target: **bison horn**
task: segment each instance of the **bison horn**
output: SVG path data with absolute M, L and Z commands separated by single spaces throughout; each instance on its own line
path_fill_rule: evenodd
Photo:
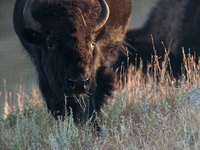
M 35 31 L 39 33 L 42 33 L 42 26 L 38 21 L 34 19 L 31 13 L 31 9 L 32 3 L 36 0 L 28 0 L 25 5 L 24 9 L 23 10 L 23 16 L 25 21 L 25 25 Z
M 97 24 L 94 30 L 95 31 L 97 31 L 103 27 L 107 21 L 109 17 L 110 12 L 109 7 L 106 1 L 104 0 L 99 0 L 100 5 L 101 3 L 102 10 L 100 15 L 97 21 Z

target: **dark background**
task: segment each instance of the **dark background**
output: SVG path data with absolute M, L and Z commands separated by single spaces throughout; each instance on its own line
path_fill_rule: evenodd
M 0 92 L 2 92 L 0 99 L 0 118 L 3 113 L 3 111 L 5 100 L 5 91 L 4 80 L 6 80 L 6 88 L 7 92 L 12 92 L 12 100 L 15 101 L 17 100 L 17 93 L 19 93 L 19 85 L 22 85 L 22 90 L 31 96 L 31 90 L 33 87 L 37 88 L 37 75 L 34 67 L 27 56 L 20 43 L 17 36 L 14 31 L 12 21 L 13 12 L 15 0 L 0 0 Z M 129 26 L 132 27 L 139 27 L 143 25 L 148 16 L 148 14 L 151 9 L 155 4 L 156 0 L 132 0 L 132 13 L 131 20 Z

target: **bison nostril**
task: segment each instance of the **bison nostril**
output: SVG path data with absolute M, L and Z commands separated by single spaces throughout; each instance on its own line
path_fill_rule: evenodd
M 75 82 L 71 79 L 68 79 L 68 84 L 71 90 L 72 88 L 74 90 L 76 86 Z

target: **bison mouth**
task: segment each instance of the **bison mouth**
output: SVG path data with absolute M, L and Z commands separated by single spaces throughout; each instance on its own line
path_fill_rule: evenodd
M 83 99 L 87 99 L 91 96 L 93 95 L 90 93 L 76 94 L 68 94 L 64 93 L 64 96 L 65 102 L 70 101 L 81 103 L 80 102 L 85 100 Z
M 88 99 L 92 94 L 69 94 L 67 95 L 64 93 L 65 106 L 67 106 L 67 104 L 72 103 L 77 103 L 83 111 L 84 112 L 85 112 L 88 105 L 89 105 L 88 102 L 89 102 Z

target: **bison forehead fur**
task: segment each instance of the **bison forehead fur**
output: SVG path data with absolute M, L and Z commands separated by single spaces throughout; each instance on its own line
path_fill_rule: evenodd
M 113 61 L 117 60 L 119 53 L 130 17 L 131 9 L 131 0 L 61 0 L 17 0 L 15 5 L 14 14 L 14 24 L 15 30 L 22 44 L 30 56 L 34 63 L 38 72 L 39 85 L 42 93 L 46 101 L 49 110 L 53 113 L 55 117 L 62 116 L 64 117 L 66 113 L 65 110 L 69 111 L 70 106 L 73 111 L 74 120 L 77 122 L 82 121 L 86 121 L 88 117 L 92 116 L 94 111 L 99 112 L 101 105 L 106 102 L 105 97 L 111 95 L 113 88 L 115 73 L 111 70 L 109 68 Z M 78 103 L 76 99 L 84 96 L 84 102 Z M 80 105 L 84 105 L 84 108 Z

